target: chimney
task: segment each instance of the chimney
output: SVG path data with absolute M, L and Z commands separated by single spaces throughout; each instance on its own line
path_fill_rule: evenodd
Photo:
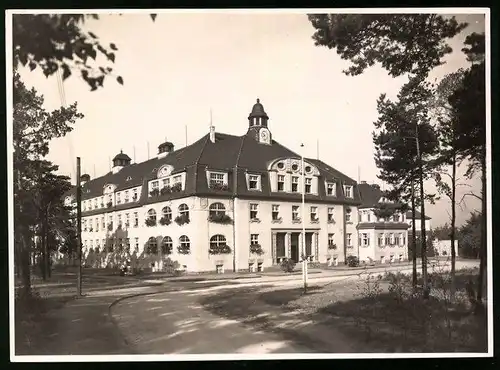
M 215 128 L 214 126 L 210 126 L 210 141 L 213 143 L 215 143 Z
M 83 174 L 82 176 L 81 174 L 80 180 L 80 184 L 83 186 L 85 183 L 90 181 L 90 175 L 88 174 Z

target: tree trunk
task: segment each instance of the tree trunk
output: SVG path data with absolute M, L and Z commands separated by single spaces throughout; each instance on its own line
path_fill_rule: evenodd
M 412 262 L 413 266 L 412 275 L 412 283 L 414 289 L 417 285 L 417 261 L 416 238 L 416 233 L 415 216 L 416 208 L 415 199 L 414 184 L 414 180 L 412 177 L 411 186 L 411 192 L 412 190 L 411 196 L 412 218 L 412 246 L 413 244 L 412 253 Z
M 48 212 L 48 208 L 45 212 L 45 215 L 44 222 L 46 226 L 45 241 L 44 260 L 45 270 L 48 278 L 52 277 L 51 276 L 50 257 L 49 237 Z
M 427 247 L 426 240 L 425 217 L 425 205 L 424 182 L 423 166 L 422 159 L 422 155 L 420 149 L 418 130 L 418 125 L 416 125 L 416 138 L 417 154 L 419 162 L 418 166 L 419 168 L 419 179 L 421 210 L 421 236 L 422 244 L 421 248 L 422 262 L 422 271 L 424 294 L 424 299 L 427 299 L 429 295 L 429 288 L 427 270 Z
M 25 293 L 30 294 L 31 292 L 31 275 L 29 258 L 30 254 L 29 252 L 28 245 L 26 242 L 26 236 L 22 227 L 20 231 L 21 245 L 21 251 L 20 255 L 21 259 L 22 286 Z
M 38 261 L 38 262 L 42 275 L 43 282 L 47 280 L 46 266 L 45 261 L 45 252 L 46 248 L 45 243 L 46 242 L 45 237 L 46 230 L 45 229 L 45 224 L 43 220 L 42 221 L 41 233 L 40 238 L 40 257 Z
M 456 288 L 455 277 L 456 259 L 455 246 L 455 235 L 456 213 L 456 174 L 457 158 L 455 152 L 452 159 L 451 192 L 451 231 L 450 235 L 451 249 L 451 270 L 450 275 L 451 279 L 450 294 L 450 298 L 454 301 L 455 292 Z
M 487 207 L 486 198 L 486 163 L 485 156 L 483 156 L 481 166 L 482 164 L 482 174 L 481 178 L 482 182 L 482 204 L 481 225 L 480 248 L 480 261 L 477 292 L 475 313 L 478 314 L 483 311 L 483 289 L 485 272 L 486 264 L 486 256 L 487 250 L 486 245 L 487 241 L 486 234 L 486 205 Z

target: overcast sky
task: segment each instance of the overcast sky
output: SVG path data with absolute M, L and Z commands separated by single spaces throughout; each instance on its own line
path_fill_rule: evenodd
M 305 143 L 304 156 L 316 157 L 318 139 L 320 158 L 354 179 L 358 180 L 358 165 L 361 180 L 378 183 L 372 139 L 373 123 L 377 119 L 376 100 L 382 92 L 394 97 L 407 78 L 392 78 L 380 67 L 372 67 L 358 77 L 345 76 L 341 71 L 349 65 L 332 50 L 315 46 L 311 37 L 314 31 L 305 14 L 243 14 L 215 13 L 183 14 L 163 13 L 153 23 L 147 14 L 102 15 L 100 20 L 87 20 L 85 27 L 95 33 L 103 42 L 114 42 L 119 48 L 113 69 L 125 79 L 123 87 L 111 78 L 105 81 L 105 88 L 91 93 L 82 79 L 72 77 L 64 83 L 66 103 L 78 102 L 79 109 L 85 116 L 67 137 L 51 142 L 49 159 L 58 164 L 61 172 L 75 178 L 77 154 L 82 158 L 82 169 L 93 177 L 103 175 L 110 170 L 110 161 L 121 149 L 131 157 L 140 162 L 148 159 L 148 142 L 150 157 L 157 154 L 157 146 L 167 138 L 178 148 L 185 145 L 185 129 L 187 125 L 189 144 L 208 133 L 211 109 L 216 131 L 237 135 L 245 134 L 248 126 L 247 117 L 256 99 L 260 98 L 270 118 L 269 126 L 275 140 L 299 153 L 301 143 Z M 469 27 L 449 43 L 455 51 L 446 58 L 447 63 L 432 72 L 432 78 L 439 78 L 468 64 L 461 50 L 463 41 L 470 32 L 484 32 L 484 15 L 461 15 L 456 19 L 469 22 Z M 44 95 L 47 109 L 54 109 L 62 105 L 56 77 L 45 78 L 40 71 L 20 70 L 23 80 Z M 448 221 L 448 203 L 444 200 L 428 208 L 434 226 Z M 459 211 L 458 219 L 462 223 L 479 203 L 470 197 L 465 211 Z M 478 192 L 478 180 L 470 182 Z

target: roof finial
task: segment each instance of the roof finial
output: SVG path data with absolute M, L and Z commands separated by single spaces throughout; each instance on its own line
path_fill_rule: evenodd
M 123 154 L 122 148 L 120 151 L 120 154 Z
M 260 103 L 260 99 L 258 97 L 256 101 L 258 102 L 256 103 Z

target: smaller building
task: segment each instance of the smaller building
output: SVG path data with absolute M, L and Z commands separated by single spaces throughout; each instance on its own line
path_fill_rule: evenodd
M 417 235 L 420 233 L 421 229 L 422 216 L 420 212 L 419 211 L 415 211 L 415 225 L 417 233 Z M 411 210 L 406 213 L 406 221 L 409 225 L 409 229 L 408 229 L 411 234 L 412 230 L 412 214 Z M 425 218 L 425 230 L 428 232 L 432 231 L 431 230 L 431 218 L 426 215 Z
M 436 256 L 445 257 L 451 257 L 451 240 L 440 240 L 436 238 L 433 242 L 433 247 L 435 248 Z M 458 256 L 458 247 L 459 243 L 456 239 L 454 244 L 455 250 L 455 256 L 459 257 Z
M 358 208 L 358 215 L 359 257 L 360 261 L 386 263 L 408 260 L 408 250 L 407 246 L 408 234 L 408 224 L 406 221 L 406 214 L 398 210 L 399 204 L 391 202 L 384 198 L 379 185 L 362 182 L 359 187 L 362 204 Z

